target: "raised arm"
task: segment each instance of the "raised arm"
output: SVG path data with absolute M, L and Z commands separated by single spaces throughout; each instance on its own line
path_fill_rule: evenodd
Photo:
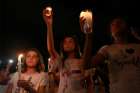
M 95 65 L 95 66 L 100 64 L 104 62 L 106 61 L 104 60 L 107 60 L 109 55 L 108 51 L 108 47 L 110 46 L 106 45 L 102 47 L 101 47 L 98 52 L 97 52 L 95 56 L 92 57 L 91 62 L 91 63 Z
M 53 15 L 52 15 L 52 11 L 50 11 L 46 9 L 43 10 L 43 17 L 45 22 L 47 26 L 47 48 L 48 48 L 48 51 L 51 57 L 55 58 L 57 53 L 54 46 L 54 39 L 53 39 L 53 27 L 52 27 L 52 24 L 53 24 Z M 50 13 L 49 16 L 48 13 Z M 51 12 L 51 13 L 50 13 Z
M 84 65 L 86 69 L 89 64 L 91 58 L 92 50 L 92 32 L 91 34 L 92 30 L 92 27 L 88 27 L 87 29 L 84 29 L 83 28 L 85 21 L 85 20 L 82 16 L 80 19 L 80 25 L 82 32 L 86 32 L 83 30 L 86 30 L 87 33 L 85 33 L 85 43 L 83 53 L 82 58 L 84 61 Z M 88 32 L 89 32 L 89 33 L 88 34 Z M 87 62 L 88 62 L 88 63 L 87 64 Z

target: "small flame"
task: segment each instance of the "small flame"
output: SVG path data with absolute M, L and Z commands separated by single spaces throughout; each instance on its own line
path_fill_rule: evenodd
M 18 57 L 18 61 L 21 62 L 21 59 L 25 56 L 22 54 L 21 53 Z
M 50 7 L 46 7 L 46 11 L 47 9 L 50 13 L 52 10 L 52 8 Z

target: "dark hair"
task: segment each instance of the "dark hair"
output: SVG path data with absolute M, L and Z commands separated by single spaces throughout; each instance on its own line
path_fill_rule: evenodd
M 60 44 L 60 53 L 63 60 L 64 61 L 68 56 L 66 52 L 64 51 L 63 44 L 65 39 L 69 37 L 73 39 L 75 44 L 75 47 L 74 52 L 75 50 L 75 56 L 76 58 L 80 58 L 81 57 L 80 53 L 80 49 L 77 38 L 75 37 L 77 36 L 71 35 L 65 35 L 63 39 Z
M 27 49 L 25 52 L 25 59 L 24 57 L 23 62 L 22 73 L 26 72 L 27 70 L 26 58 L 27 54 L 29 51 L 33 51 L 37 53 L 37 55 L 39 58 L 39 60 L 36 66 L 37 67 L 35 67 L 37 72 L 41 72 L 45 70 L 44 65 L 43 57 L 42 56 L 40 52 L 38 52 L 40 51 L 35 48 L 29 48 L 31 49 Z

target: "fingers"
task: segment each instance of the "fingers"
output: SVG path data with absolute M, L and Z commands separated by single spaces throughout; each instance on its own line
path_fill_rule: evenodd
M 53 12 L 52 13 L 52 8 L 50 7 L 46 7 L 43 11 L 43 16 L 49 17 L 52 16 Z
M 48 10 L 44 9 L 43 12 L 43 17 L 46 18 L 51 18 L 52 14 L 48 14 Z
M 26 88 L 27 87 L 31 87 L 30 84 L 30 82 L 23 80 L 19 80 L 17 83 L 18 87 Z
M 80 17 L 80 24 L 82 22 L 83 23 L 87 20 L 83 17 Z
M 45 22 L 47 25 L 47 26 L 51 27 L 49 26 L 52 25 L 53 18 L 52 15 L 52 9 L 50 7 L 46 7 L 43 11 L 43 18 Z

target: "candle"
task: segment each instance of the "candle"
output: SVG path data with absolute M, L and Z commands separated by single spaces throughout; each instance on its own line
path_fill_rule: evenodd
M 46 16 L 50 16 L 52 13 L 52 8 L 50 7 L 46 7 L 45 11 L 46 9 Z
M 52 71 L 52 67 L 51 58 L 48 58 L 48 72 L 51 72 Z
M 83 10 L 80 14 L 80 19 L 82 16 L 85 20 L 85 23 L 83 29 L 84 27 L 84 31 L 87 27 L 91 27 L 92 29 L 92 12 L 88 10 L 84 11 Z M 85 30 L 84 32 L 86 32 Z
M 17 70 L 18 68 L 19 78 L 20 78 L 22 68 L 21 64 L 22 66 L 22 62 L 23 54 L 20 54 L 18 57 L 18 62 L 17 67 L 18 65 Z

